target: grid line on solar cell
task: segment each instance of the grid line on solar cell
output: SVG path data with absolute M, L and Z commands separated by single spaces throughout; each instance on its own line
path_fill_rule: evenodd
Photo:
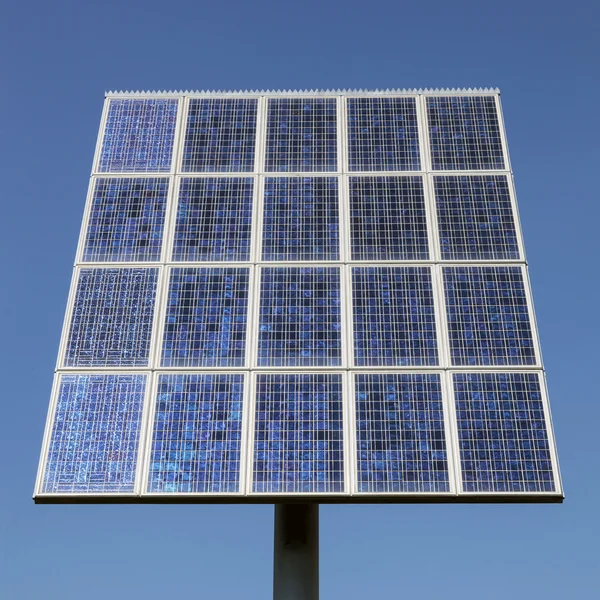
M 556 492 L 549 444 L 539 379 L 538 373 L 469 373 L 471 374 L 453 374 L 463 486 L 464 492 Z
M 449 260 L 498 260 L 519 258 L 519 250 L 516 230 L 507 177 L 503 175 L 491 176 L 434 176 L 435 197 L 442 259 Z
M 344 491 L 342 374 L 257 374 L 255 429 L 254 437 L 253 492 L 272 493 L 312 493 L 319 492 L 340 493 Z
M 178 104 L 178 100 L 160 99 L 126 99 L 120 100 L 112 99 L 109 105 L 98 168 L 98 172 L 169 172 L 171 168 Z
M 115 374 L 79 374 L 75 375 L 61 375 L 42 487 L 42 493 L 63 493 L 134 492 L 139 437 L 146 380 L 146 375 Z
M 355 383 L 358 486 L 358 492 L 450 492 L 440 374 L 361 373 L 356 375 Z
M 425 260 L 429 259 L 426 212 L 422 177 L 393 177 L 349 177 L 351 254 L 352 260 Z
M 253 178 L 202 178 L 194 179 L 186 178 L 181 181 L 174 242 L 173 261 L 250 261 L 253 190 L 254 182 Z
M 340 260 L 339 248 L 340 236 L 338 190 L 338 179 L 334 177 L 292 178 L 265 178 L 262 247 L 262 261 L 311 261 Z
M 416 102 L 415 98 L 347 98 L 347 113 L 348 157 L 349 171 L 397 171 L 420 170 L 420 158 Z
M 94 189 L 83 254 L 83 261 L 91 262 L 114 261 L 159 261 L 161 252 L 169 180 L 165 178 L 104 178 L 96 180 Z
M 354 347 L 354 361 L 356 366 L 422 366 L 438 364 L 438 357 L 434 303 L 430 267 L 369 267 L 352 268 L 352 292 Z
M 331 98 L 301 99 L 297 98 L 268 99 L 265 172 L 325 172 L 337 170 L 337 99 Z
M 166 367 L 242 367 L 245 361 L 247 314 L 250 268 L 174 268 L 171 273 L 167 302 L 167 309 L 164 329 L 161 366 Z
M 65 354 L 64 367 L 86 366 L 90 367 L 147 366 L 153 322 L 158 269 L 126 268 L 86 268 L 80 270 Z
M 426 98 L 429 127 L 430 151 L 433 170 L 472 170 L 501 169 L 505 168 L 500 129 L 495 99 L 493 96 L 454 96 L 450 97 L 430 97 Z
M 271 267 L 262 269 L 260 287 L 258 352 L 258 366 L 339 366 L 341 362 L 341 310 L 340 269 L 336 267 Z
M 239 493 L 244 378 L 243 374 L 207 373 L 203 374 L 160 374 L 158 384 L 152 441 L 148 485 L 148 492 Z
M 237 98 L 235 99 L 190 99 L 189 105 L 182 166 L 183 172 L 248 172 L 254 170 L 256 136 L 257 98 Z
M 536 363 L 533 335 L 521 267 L 477 266 L 471 267 L 443 267 L 451 359 L 453 365 L 532 365 Z

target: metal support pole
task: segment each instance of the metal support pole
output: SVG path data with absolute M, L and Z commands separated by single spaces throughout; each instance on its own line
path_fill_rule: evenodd
M 319 504 L 275 504 L 274 519 L 274 563 L 273 600 L 318 600 L 319 596 Z

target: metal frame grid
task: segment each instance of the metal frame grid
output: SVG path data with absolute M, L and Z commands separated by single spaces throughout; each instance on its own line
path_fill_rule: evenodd
M 271 502 L 289 497 L 322 502 L 437 502 L 510 501 L 562 502 L 562 491 L 514 188 L 497 90 L 420 90 L 289 92 L 172 92 L 107 94 L 72 281 L 36 483 L 35 502 Z M 461 467 L 461 452 L 453 376 L 474 373 L 505 375 L 518 372 L 539 377 L 543 414 L 555 487 L 553 491 L 464 491 Z M 133 491 L 49 492 L 43 487 L 54 424 L 59 417 L 61 377 L 98 375 L 142 375 L 147 381 L 140 427 L 139 456 Z M 331 377 L 340 377 L 342 393 L 343 488 L 302 489 L 254 491 L 253 483 L 258 380 Z M 535 361 L 526 365 L 453 365 L 443 269 L 488 268 L 497 269 L 516 268 L 522 272 L 522 293 L 529 318 Z M 156 270 L 156 294 L 153 307 L 144 306 L 153 313 L 147 364 L 132 367 L 118 360 L 113 364 L 62 366 L 68 347 L 71 320 L 76 316 L 77 285 L 83 269 Z M 338 362 L 259 365 L 261 275 L 280 269 L 332 269 L 339 273 L 340 354 Z M 401 396 L 407 410 L 378 423 L 369 435 L 378 443 L 412 422 L 422 425 L 421 435 L 439 434 L 439 418 L 433 430 L 414 382 L 439 377 L 448 473 L 447 488 L 426 489 L 420 486 L 371 481 L 361 490 L 359 452 L 361 411 L 356 402 L 356 381 L 406 382 Z M 169 311 L 169 289 L 172 273 L 187 270 L 247 271 L 247 323 L 238 323 L 245 332 L 245 350 L 234 365 L 218 361 L 162 367 L 164 329 Z M 436 341 L 437 360 L 417 366 L 410 360 L 391 361 L 372 366 L 354 364 L 353 270 L 425 271 L 431 274 L 430 321 Z M 94 221 L 94 191 L 98 181 L 106 179 L 168 180 L 160 255 L 127 255 L 93 256 L 94 262 L 84 262 L 88 228 Z M 504 169 L 440 171 L 432 164 L 428 98 L 462 100 L 474 96 L 495 103 Z M 199 430 L 210 404 L 179 383 L 162 410 L 156 410 L 163 383 L 204 379 L 243 380 L 239 466 L 239 482 L 233 485 L 191 473 L 202 472 L 186 452 L 224 452 L 220 446 L 189 450 L 186 436 Z M 330 171 L 296 171 L 266 172 L 268 105 L 287 98 L 311 105 L 316 98 L 335 106 L 335 167 Z M 112 103 L 159 100 L 175 101 L 177 109 L 170 163 L 160 169 L 102 173 L 99 169 Z M 444 224 L 439 221 L 435 190 L 437 180 L 459 179 L 506 180 L 501 197 L 497 195 L 476 214 L 495 223 L 494 203 L 501 204 L 501 217 L 515 224 L 510 243 L 494 238 L 494 253 L 447 257 Z M 284 181 L 329 181 L 337 183 L 338 233 L 325 240 L 324 228 L 312 239 L 304 238 L 306 252 L 263 255 L 264 241 L 271 224 L 267 215 L 271 199 L 264 194 L 269 185 L 281 189 Z M 378 114 L 365 129 L 369 170 L 354 171 L 351 149 L 356 143 L 348 128 L 352 103 L 381 107 L 414 103 L 415 113 L 408 130 L 406 120 L 386 124 Z M 171 481 L 150 491 L 151 473 L 161 476 L 153 467 L 154 435 L 159 423 L 170 423 L 173 447 L 161 449 L 165 473 L 190 474 L 190 480 Z M 209 186 L 223 190 L 224 204 L 215 207 L 216 219 L 184 212 L 187 181 L 201 190 L 192 200 L 206 211 Z M 361 221 L 370 228 L 380 250 L 358 255 L 352 248 Z M 187 245 L 201 225 L 214 242 L 206 255 Z M 406 203 L 388 182 L 422 180 L 422 195 L 413 185 Z M 288 231 L 304 223 L 292 208 L 275 215 Z M 419 321 L 415 297 L 405 295 L 409 328 Z M 227 195 L 234 180 L 253 187 L 236 200 Z M 316 190 L 313 200 L 335 213 L 333 197 Z M 201 153 L 194 158 L 187 144 L 196 134 L 204 140 Z M 376 392 L 364 406 L 376 407 L 393 400 Z M 381 193 L 363 193 L 366 182 L 381 182 Z M 192 326 L 203 321 L 202 309 L 189 312 Z M 238 118 L 226 124 L 222 106 L 236 113 Z M 230 423 L 206 415 L 207 422 L 227 428 Z M 515 237 L 519 254 L 498 252 L 498 247 L 514 249 Z M 220 148 L 215 144 L 221 132 L 230 141 Z M 478 230 L 476 248 L 485 248 L 486 240 Z M 239 424 L 239 396 L 236 392 L 235 426 Z M 465 236 L 469 236 L 468 217 L 462 214 Z M 239 208 L 240 226 L 229 219 Z M 292 132 L 285 143 L 297 143 L 297 133 Z M 273 419 L 284 414 L 267 406 Z M 327 241 L 327 252 L 314 248 Z M 233 476 L 233 471 L 225 466 L 222 475 Z M 330 253 L 334 244 L 339 246 L 339 254 Z M 105 299 L 97 302 L 114 302 L 114 294 Z M 310 306 L 315 298 L 301 296 Z M 369 294 L 385 294 L 383 287 Z M 282 331 L 291 325 L 283 318 Z M 437 387 L 434 411 L 439 408 Z M 420 240 L 410 250 L 408 241 Z M 193 117 L 194 131 L 187 129 Z M 405 465 L 397 471 L 409 473 Z M 196 108 L 205 107 L 203 116 Z

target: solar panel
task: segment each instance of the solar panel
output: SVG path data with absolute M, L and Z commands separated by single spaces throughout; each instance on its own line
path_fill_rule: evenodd
M 469 267 L 447 267 L 443 268 L 451 359 L 453 365 L 536 365 L 535 347 L 521 266 L 473 266 Z
M 159 261 L 161 253 L 169 180 L 165 178 L 103 178 L 95 180 L 91 209 L 83 253 L 83 262 Z
M 511 172 L 497 91 L 411 91 L 380 92 L 285 92 L 111 93 L 106 101 L 60 348 L 35 491 L 36 502 L 282 502 L 281 494 L 299 502 L 379 502 L 562 501 L 562 491 Z
M 417 366 L 438 364 L 438 357 L 434 302 L 430 267 L 381 266 L 377 267 L 352 267 L 352 299 L 355 366 Z
M 140 374 L 61 374 L 59 381 L 59 387 L 46 462 L 42 489 L 43 493 L 126 493 L 134 491 L 139 440 L 146 382 L 146 375 Z
M 189 104 L 183 154 L 182 171 L 186 173 L 195 172 L 248 172 L 254 170 L 256 136 L 257 98 L 234 98 L 226 99 L 190 99 Z
M 520 258 L 515 219 L 511 202 L 508 180 L 505 175 L 497 175 L 481 176 L 466 175 L 462 176 L 434 176 L 435 197 L 442 259 L 451 260 L 511 260 Z
M 467 170 L 504 169 L 505 165 L 499 120 L 494 96 L 456 96 L 442 97 L 436 96 L 426 98 L 431 156 L 432 170 Z
M 345 480 L 344 473 L 342 376 L 338 373 L 258 373 L 256 377 L 256 402 L 252 491 L 261 493 L 331 493 L 344 491 Z
M 420 170 L 420 158 L 417 111 L 415 98 L 397 97 L 347 98 L 348 130 L 348 161 L 349 171 L 405 171 Z
M 181 180 L 172 260 L 197 262 L 212 261 L 249 261 L 251 244 L 252 211 L 254 178 L 214 178 L 186 178 Z
M 337 170 L 337 100 L 333 98 L 278 98 L 268 100 L 266 140 L 265 172 L 325 172 Z
M 169 172 L 171 168 L 178 106 L 178 101 L 174 99 L 114 99 L 110 101 L 99 160 L 98 171 L 102 173 L 127 172 L 137 173 L 154 172 Z
M 366 261 L 395 260 L 429 260 L 427 224 L 423 184 L 422 177 L 389 177 L 349 177 L 351 256 L 351 260 Z
M 148 492 L 223 493 L 240 492 L 240 472 L 244 375 L 240 373 L 172 373 L 159 375 L 153 428 L 148 485 Z
M 158 268 L 84 268 L 79 271 L 63 365 L 67 367 L 142 367 L 148 365 L 158 274 Z
M 439 374 L 387 373 L 357 373 L 355 379 L 357 462 L 358 491 L 374 493 L 391 492 L 449 492 L 450 488 L 441 381 Z
M 286 177 L 272 178 L 265 178 L 262 245 L 262 261 L 335 261 L 340 259 L 340 234 L 338 184 L 338 178 L 334 177 Z
M 259 317 L 258 366 L 337 366 L 341 364 L 341 312 L 340 269 L 336 267 L 274 267 L 261 269 Z
M 163 367 L 240 367 L 245 364 L 248 297 L 250 268 L 174 268 L 171 272 L 168 294 L 161 363 Z
M 541 389 L 538 373 L 489 373 L 455 373 L 453 378 L 456 407 L 463 491 L 468 492 L 551 492 L 556 491 Z

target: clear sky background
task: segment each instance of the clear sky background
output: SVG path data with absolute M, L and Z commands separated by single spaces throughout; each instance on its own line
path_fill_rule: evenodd
M 566 495 L 564 505 L 350 506 L 321 507 L 321 599 L 359 600 L 375 598 L 520 599 L 591 598 L 599 594 L 600 528 L 599 265 L 600 3 L 596 0 L 413 1 L 390 0 L 212 1 L 106 0 L 102 2 L 4 0 L 0 7 L 0 135 L 2 282 L 0 293 L 1 334 L 0 489 L 0 598 L 62 600 L 195 598 L 261 600 L 271 597 L 272 559 L 272 506 L 34 506 L 31 498 L 63 317 L 105 89 L 351 88 L 497 86 L 501 90 Z

